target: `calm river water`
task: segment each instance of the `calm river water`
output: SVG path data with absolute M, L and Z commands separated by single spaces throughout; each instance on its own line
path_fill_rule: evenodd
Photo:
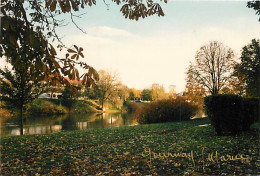
M 40 134 L 53 133 L 63 131 L 67 131 L 87 129 L 94 128 L 103 128 L 112 127 L 127 126 L 136 125 L 133 118 L 130 114 L 124 113 L 104 113 L 102 114 L 70 114 L 55 116 L 26 117 L 24 123 L 24 134 Z M 20 135 L 19 118 L 14 117 L 9 119 L 5 120 L 0 117 L 1 136 L 9 136 Z

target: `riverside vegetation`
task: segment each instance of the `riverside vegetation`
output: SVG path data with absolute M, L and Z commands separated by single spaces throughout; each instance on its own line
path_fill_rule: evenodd
M 168 122 L 181 121 L 188 120 L 195 116 L 198 111 L 198 107 L 189 102 L 185 101 L 185 99 L 181 97 L 177 97 L 176 99 L 167 99 L 155 101 L 141 108 L 138 108 L 134 106 L 130 106 L 135 110 L 135 115 L 137 122 L 141 124 L 158 123 Z
M 31 115 L 52 115 L 65 114 L 70 112 L 77 113 L 91 113 L 100 111 L 99 106 L 95 101 L 91 100 L 75 100 L 70 108 L 66 107 L 59 99 L 35 99 L 32 103 L 28 104 L 25 108 L 26 110 L 26 114 Z M 9 105 L 2 102 L 1 111 L 5 115 L 9 116 L 9 117 L 16 114 L 17 112 L 13 109 Z
M 98 110 L 99 105 L 94 101 L 92 100 L 75 100 L 70 107 L 68 107 L 62 103 L 62 101 L 58 99 L 45 100 L 43 99 L 37 99 L 33 101 L 33 102 L 28 108 L 28 112 L 31 114 L 57 114 L 61 113 L 62 114 L 70 112 L 77 113 L 86 113 L 97 112 Z
M 101 129 L 96 129 L 40 135 L 30 135 L 7 137 L 2 137 L 1 148 L 1 173 L 4 175 L 101 175 L 129 175 L 133 174 L 142 175 L 189 175 L 215 175 L 226 174 L 230 175 L 259 174 L 256 169 L 259 169 L 259 128 L 253 128 L 249 131 L 233 136 L 216 136 L 208 118 L 202 118 L 188 121 L 142 125 L 130 127 L 125 127 Z M 188 153 L 193 155 L 193 159 L 186 157 Z M 173 156 L 164 156 L 163 153 L 169 153 Z

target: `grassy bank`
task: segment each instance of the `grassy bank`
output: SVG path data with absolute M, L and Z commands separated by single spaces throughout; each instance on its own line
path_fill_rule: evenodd
M 257 170 L 260 166 L 259 159 L 259 133 L 255 130 L 231 137 L 230 136 L 218 137 L 210 125 L 204 125 L 209 123 L 208 119 L 198 119 L 189 121 L 170 123 L 143 125 L 131 127 L 110 128 L 106 129 L 99 129 L 42 135 L 3 137 L 1 143 L 2 175 L 65 175 L 118 175 L 122 174 L 127 175 L 135 174 L 140 175 L 183 175 L 187 174 L 196 175 L 214 175 L 226 174 L 231 175 L 257 174 Z
M 51 115 L 66 114 L 70 112 L 73 113 L 89 113 L 100 112 L 97 108 L 99 105 L 95 102 L 91 100 L 76 100 L 72 107 L 70 108 L 65 107 L 67 106 L 62 105 L 61 100 L 57 99 L 36 99 L 26 106 L 25 114 L 28 115 Z M 5 106 L 1 106 L 0 111 L 1 116 L 5 116 L 10 117 L 13 115 L 16 116 L 18 115 L 18 110 L 16 110 L 12 107 Z

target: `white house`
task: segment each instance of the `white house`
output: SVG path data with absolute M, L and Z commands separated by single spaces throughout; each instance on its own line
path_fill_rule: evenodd
M 44 93 L 40 95 L 39 96 L 38 98 L 54 99 L 57 99 L 62 96 L 62 93 Z

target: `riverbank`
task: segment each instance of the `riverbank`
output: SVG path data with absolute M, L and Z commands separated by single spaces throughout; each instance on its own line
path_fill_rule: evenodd
M 72 113 L 82 114 L 83 113 L 98 113 L 102 112 L 99 107 L 99 104 L 92 100 L 76 100 L 73 105 L 69 108 L 63 105 L 62 106 L 61 100 L 57 99 L 35 99 L 34 101 L 29 104 L 25 107 L 26 111 L 25 110 L 25 115 L 38 115 L 36 116 L 43 115 L 56 115 Z M 4 105 L 4 103 L 2 103 L 2 105 L 0 109 L 0 113 L 1 117 L 9 118 L 10 117 L 14 116 L 18 116 L 18 110 L 16 110 L 11 107 L 8 110 L 8 106 Z
M 1 143 L 1 155 L 2 163 L 1 167 L 3 175 L 111 175 L 168 175 L 208 175 L 233 174 L 240 175 L 251 174 L 256 175 L 259 168 L 259 133 L 256 129 L 236 136 L 216 136 L 214 131 L 207 118 L 187 121 L 171 123 L 143 125 L 138 126 L 88 130 L 60 133 L 45 135 L 30 135 L 10 137 L 3 137 Z

